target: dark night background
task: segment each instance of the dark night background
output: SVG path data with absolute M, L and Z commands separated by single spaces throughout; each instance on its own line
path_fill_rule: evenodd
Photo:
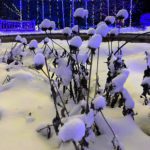
M 62 14 L 61 10 L 62 6 L 61 5 L 61 1 L 57 2 L 56 0 L 52 0 L 51 2 L 45 0 L 45 17 L 55 21 L 58 25 L 59 22 L 59 26 L 61 29 L 62 25 Z M 133 25 L 136 26 L 140 26 L 140 17 L 143 13 L 147 13 L 150 12 L 150 0 L 133 0 L 134 4 L 133 15 Z M 26 13 L 28 7 L 27 4 L 27 0 L 23 0 L 23 20 L 35 20 L 38 24 L 42 21 L 41 8 L 41 0 L 39 0 L 39 13 L 38 15 L 39 17 L 37 21 L 37 0 L 30 0 L 30 17 L 28 17 L 27 12 Z M 11 6 L 11 2 L 13 2 L 18 8 L 19 2 L 19 0 L 0 0 L 0 18 L 2 19 L 19 20 L 19 17 L 13 13 L 9 11 L 6 7 L 3 6 L 2 1 L 4 1 L 10 8 Z M 100 0 L 94 0 L 94 2 L 90 1 L 88 2 L 88 6 L 89 14 L 92 14 L 92 5 L 96 6 L 95 7 L 95 15 L 94 24 L 97 24 L 100 20 L 100 13 L 99 6 Z M 70 26 L 70 15 L 69 17 L 71 7 L 70 3 L 72 3 L 68 0 L 64 0 L 65 6 L 65 22 L 66 26 Z M 118 5 L 116 6 L 118 7 L 117 10 L 122 9 L 122 0 L 110 0 L 111 2 L 110 9 L 110 13 L 112 16 L 112 11 L 114 7 L 113 5 L 114 5 L 113 1 L 117 1 Z M 83 0 L 76 2 L 75 7 L 77 8 L 79 7 L 83 7 L 85 2 L 86 1 Z M 130 1 L 131 0 L 124 0 L 125 6 L 125 8 L 129 11 L 130 5 L 129 7 Z M 106 0 L 103 0 L 103 10 L 106 15 L 107 9 L 106 4 Z M 88 25 L 91 26 L 92 24 L 92 15 L 89 15 L 88 21 Z M 50 16 L 49 12 L 50 4 L 52 9 L 51 14 L 51 19 Z M 126 22 L 127 26 L 129 24 L 129 20 L 127 20 Z M 59 6 L 59 13 L 56 13 L 58 9 Z M 105 17 L 106 16 L 103 16 L 103 20 Z

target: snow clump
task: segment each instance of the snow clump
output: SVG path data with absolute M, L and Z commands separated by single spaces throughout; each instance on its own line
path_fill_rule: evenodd
M 35 40 L 31 40 L 29 44 L 29 49 L 33 50 L 37 48 L 38 47 L 38 43 L 37 40 L 33 39 Z
M 123 9 L 119 10 L 119 11 L 116 16 L 118 19 L 122 19 L 126 20 L 127 19 L 129 15 L 127 10 L 126 9 Z
M 47 19 L 45 19 L 41 22 L 40 27 L 43 31 L 55 29 L 56 27 L 56 25 L 54 21 L 51 21 Z
M 101 35 L 97 34 L 96 34 L 92 36 L 88 42 L 88 47 L 92 49 L 96 49 L 99 48 L 102 41 L 102 39 Z
M 43 54 L 41 53 L 37 53 L 34 57 L 34 63 L 35 67 L 37 70 L 42 69 L 42 68 L 45 63 L 45 58 Z
M 15 39 L 17 42 L 21 42 L 22 41 L 22 37 L 19 35 L 17 35 Z
M 105 19 L 105 21 L 107 25 L 114 24 L 115 20 L 115 17 L 113 16 L 107 16 Z
M 106 37 L 109 31 L 109 27 L 105 24 L 103 23 L 99 25 L 98 26 L 96 29 L 96 34 L 100 34 L 102 37 Z
M 119 75 L 115 77 L 112 81 L 113 91 L 113 92 L 117 93 L 115 92 L 121 92 L 126 81 L 129 75 L 129 71 L 127 69 L 123 69 Z
M 26 38 L 22 38 L 21 41 L 21 42 L 23 45 L 27 45 L 27 39 Z
M 71 36 L 72 32 L 72 31 L 70 27 L 65 27 L 62 32 L 64 32 L 62 33 L 66 36 Z
M 124 88 L 123 87 L 122 93 L 125 100 L 125 107 L 128 109 L 133 109 L 135 105 L 134 101 L 128 91 Z
M 82 19 L 86 17 L 87 19 L 88 15 L 88 10 L 87 10 L 83 8 L 77 8 L 74 13 L 74 17 L 77 18 L 82 18 Z
M 70 45 L 74 47 L 79 48 L 82 44 L 82 40 L 80 36 L 74 36 L 70 41 Z
M 79 27 L 80 26 L 76 25 L 72 27 L 72 31 L 74 34 L 78 33 Z
M 93 101 L 92 104 L 93 102 L 94 107 L 96 110 L 100 110 L 104 108 L 105 106 L 106 108 L 106 101 L 105 97 L 101 96 L 102 95 L 97 95 Z
M 64 126 L 61 127 L 58 135 L 59 137 L 63 142 L 72 141 L 78 142 L 81 141 L 85 134 L 85 130 L 86 130 L 84 122 L 81 119 L 77 118 L 71 118 L 73 119 L 69 119 L 64 125 Z
M 94 35 L 96 31 L 95 30 L 94 28 L 89 28 L 87 32 L 88 35 Z
M 117 36 L 119 33 L 119 29 L 117 28 L 113 28 L 109 33 L 110 36 Z

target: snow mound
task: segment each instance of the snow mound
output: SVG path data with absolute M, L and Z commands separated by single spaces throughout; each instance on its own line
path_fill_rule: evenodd
M 85 134 L 85 125 L 83 121 L 81 119 L 77 118 L 73 118 L 69 120 L 63 125 L 65 126 L 61 127 L 58 135 L 60 139 L 64 142 L 71 141 L 71 140 L 73 141 L 77 141 L 75 142 L 81 141 L 83 137 Z

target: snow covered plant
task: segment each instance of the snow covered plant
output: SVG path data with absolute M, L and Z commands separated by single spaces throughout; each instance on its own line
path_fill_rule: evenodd
M 95 30 L 94 28 L 89 28 L 87 34 L 90 36 L 94 35 L 96 31 Z
M 38 44 L 37 40 L 33 39 L 35 40 L 31 40 L 29 44 L 29 49 L 35 53 L 35 49 L 38 48 Z
M 50 31 L 56 28 L 55 22 L 53 21 L 47 20 L 49 19 L 44 19 L 41 23 L 39 27 L 41 28 L 41 30 L 45 31 L 49 30 Z
M 97 26 L 96 30 L 96 34 L 100 34 L 102 37 L 106 37 L 109 31 L 109 27 L 105 24 L 107 23 L 102 22 L 104 23 L 99 23 Z
M 119 78 L 119 80 L 121 82 L 116 82 L 117 78 L 118 79 L 117 75 L 118 76 L 122 77 L 120 78 L 127 77 L 123 79 L 125 80 L 127 78 L 128 72 L 129 71 L 125 70 L 126 66 L 123 59 L 122 60 L 122 56 L 118 54 L 116 55 L 115 55 L 112 53 L 108 58 L 107 62 L 108 70 L 109 70 L 107 74 L 107 76 L 108 76 L 106 81 L 105 90 L 104 89 L 105 93 L 108 107 L 109 106 L 114 107 L 116 103 L 119 100 L 117 100 L 119 96 L 117 92 L 119 92 L 120 88 L 122 87 L 124 83 L 122 82 L 124 81 Z M 112 89 L 115 93 L 115 95 L 111 93 Z M 115 89 L 112 85 L 114 81 Z M 120 103 L 119 106 L 120 108 L 122 105 L 122 103 Z M 120 83 L 121 85 L 122 86 L 117 85 Z
M 67 37 L 71 36 L 72 32 L 71 28 L 69 27 L 65 27 L 62 32 L 62 33 Z
M 74 17 L 77 19 L 80 19 L 78 18 L 83 19 L 88 17 L 88 10 L 83 8 L 77 8 L 74 13 Z
M 75 35 L 78 34 L 79 30 L 79 26 L 78 25 L 74 25 L 72 28 L 73 35 L 74 33 Z
M 45 63 L 45 58 L 43 54 L 41 53 L 37 53 L 34 57 L 34 65 L 37 70 L 41 70 L 43 67 Z
M 145 69 L 143 79 L 141 86 L 143 87 L 143 93 L 141 94 L 141 98 L 144 98 L 144 103 L 145 105 L 149 104 L 150 100 L 150 53 L 147 52 L 147 51 L 145 52 L 146 56 L 147 68 Z
M 70 41 L 70 45 L 69 43 L 71 52 L 76 54 L 76 51 L 79 51 L 79 49 L 82 44 L 82 40 L 80 36 L 74 36 Z
M 107 16 L 104 21 L 105 21 L 107 25 L 111 25 L 115 23 L 115 17 L 113 16 Z
M 117 25 L 120 27 L 124 26 L 124 21 L 128 18 L 129 14 L 127 10 L 126 9 L 123 9 L 119 10 L 119 11 L 116 16 L 117 21 Z
M 88 10 L 83 8 L 77 8 L 74 13 L 74 15 L 73 15 L 75 19 L 76 19 L 78 24 L 77 23 L 78 27 L 78 35 L 79 33 L 79 29 L 80 23 L 85 19 L 83 18 L 88 18 Z M 76 26 L 76 28 L 77 28 L 77 27 Z

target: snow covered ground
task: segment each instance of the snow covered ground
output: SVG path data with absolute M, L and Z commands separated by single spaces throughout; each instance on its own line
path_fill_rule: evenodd
M 74 150 L 72 143 L 62 144 L 59 148 L 57 136 L 48 140 L 40 135 L 36 132 L 36 128 L 42 123 L 51 123 L 51 120 L 55 114 L 54 107 L 52 101 L 49 96 L 49 88 L 43 76 L 37 72 L 26 67 L 19 67 L 15 69 L 6 69 L 9 67 L 5 64 L 0 64 L 0 132 L 0 150 L 68 150 Z M 108 108 L 104 109 L 104 113 L 109 121 L 118 137 L 121 144 L 125 150 L 148 150 L 150 146 L 150 137 L 146 134 L 150 134 L 150 106 L 144 106 L 142 100 L 140 99 L 140 95 L 142 92 L 142 88 L 140 85 L 142 81 L 143 76 L 143 72 L 146 67 L 145 56 L 144 51 L 150 49 L 150 44 L 142 43 L 130 43 L 123 48 L 123 52 L 125 61 L 130 71 L 129 77 L 125 85 L 135 101 L 135 112 L 139 113 L 135 118 L 135 122 L 132 121 L 130 117 L 122 117 L 122 109 L 117 108 L 113 109 Z M 103 132 L 100 136 L 96 138 L 96 142 L 90 144 L 90 150 L 111 150 L 112 148 L 111 140 L 112 136 L 110 132 L 104 122 L 103 126 L 100 126 Z M 102 43 L 100 51 L 100 69 L 99 67 L 100 82 L 103 88 L 105 83 L 107 71 L 106 60 L 108 52 L 107 49 L 107 43 Z M 0 44 L 0 54 L 12 46 L 11 42 L 6 44 Z M 25 65 L 27 66 L 33 63 L 33 58 L 27 57 L 25 60 Z M 7 75 L 10 75 L 12 78 L 10 82 L 6 84 L 2 85 L 3 82 Z M 66 41 L 57 40 L 58 43 L 63 45 L 63 46 L 67 47 Z M 86 50 L 87 42 L 85 41 L 80 49 Z M 114 42 L 113 44 L 114 50 L 117 45 L 117 42 Z M 98 118 L 97 122 L 103 122 L 102 118 Z M 95 78 L 93 75 L 93 89 L 94 85 Z M 96 68 L 93 68 L 93 73 L 95 72 Z M 96 59 L 94 59 L 94 63 L 96 64 Z M 31 116 L 28 114 L 31 113 Z
M 134 33 L 132 34 L 136 33 L 134 34 L 138 33 L 142 33 L 150 31 L 150 27 L 149 26 L 145 28 L 145 29 L 133 27 L 127 27 L 121 28 L 120 33 Z M 11 32 L 0 32 L 0 35 L 6 36 L 9 35 L 17 35 L 18 34 L 23 35 L 38 34 L 45 34 L 45 32 L 36 30 L 34 31 L 24 32 L 20 31 L 22 32 L 17 31 L 19 32 L 15 31 Z M 52 33 L 62 33 L 62 30 L 52 30 Z M 84 29 L 79 32 L 83 33 L 87 33 L 87 30 L 84 30 Z

